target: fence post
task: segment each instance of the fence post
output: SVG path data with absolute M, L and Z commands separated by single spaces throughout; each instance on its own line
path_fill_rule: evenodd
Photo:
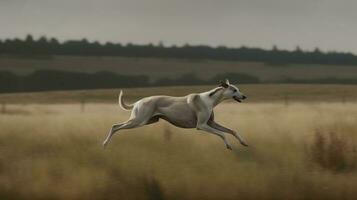
M 85 110 L 85 99 L 83 99 L 85 98 L 81 99 L 80 107 L 80 111 L 83 113 Z
M 4 114 L 6 113 L 6 103 L 4 102 L 0 103 L 2 104 L 1 107 L 1 113 Z
M 284 99 L 285 106 L 288 106 L 289 104 L 289 98 L 287 94 L 285 94 Z
M 346 102 L 346 97 L 345 93 L 343 93 L 342 98 L 342 103 L 345 104 Z
M 164 136 L 163 134 L 165 141 L 169 142 L 170 140 L 171 142 L 172 134 L 173 134 L 169 127 L 168 126 L 164 126 L 164 130 L 163 128 L 164 132 Z

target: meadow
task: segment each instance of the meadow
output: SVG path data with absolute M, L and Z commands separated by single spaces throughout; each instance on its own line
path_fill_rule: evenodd
M 339 102 L 343 103 L 348 102 L 353 102 L 357 101 L 357 85 L 321 84 L 238 84 L 240 90 L 248 96 L 250 102 L 276 102 L 280 103 L 299 102 Z M 117 98 L 121 89 L 117 88 L 112 89 L 81 90 L 63 91 L 34 92 L 28 93 L 6 93 L 0 94 L 0 103 L 5 104 L 53 104 L 86 103 L 94 102 L 99 103 L 108 103 L 113 104 L 117 103 Z M 197 93 L 209 90 L 217 86 L 215 85 L 203 85 L 201 86 L 177 86 L 159 87 L 133 88 L 123 89 L 125 100 L 132 102 L 146 96 L 157 95 L 185 96 L 190 93 Z
M 232 136 L 227 136 L 233 147 L 232 151 L 227 150 L 219 137 L 193 129 L 179 129 L 163 121 L 136 129 L 121 131 L 115 135 L 107 148 L 103 149 L 101 144 L 112 124 L 126 120 L 130 113 L 120 110 L 116 103 L 116 96 L 112 97 L 114 101 L 89 99 L 83 108 L 81 104 L 68 98 L 60 99 L 58 93 L 11 94 L 0 95 L 0 100 L 8 103 L 4 112 L 0 114 L 0 199 L 239 199 L 355 199 L 357 192 L 357 103 L 353 98 L 343 102 L 333 91 L 356 91 L 354 85 L 343 88 L 328 87 L 335 89 L 320 88 L 301 99 L 292 98 L 286 102 L 283 95 L 275 98 L 274 94 L 283 91 L 286 86 L 266 86 L 281 88 L 255 99 L 254 92 L 265 86 L 244 86 L 252 97 L 244 103 L 226 102 L 216 108 L 217 121 L 240 132 L 250 146 L 244 148 Z M 77 97 L 85 91 L 68 92 L 71 97 Z M 29 103 L 23 103 L 23 99 L 15 102 L 16 96 L 30 99 Z M 172 91 L 167 89 L 152 89 L 149 93 Z M 303 91 L 300 86 L 295 86 L 301 89 L 289 91 Z M 296 97 L 303 96 L 300 92 Z M 105 91 L 109 93 L 118 91 Z

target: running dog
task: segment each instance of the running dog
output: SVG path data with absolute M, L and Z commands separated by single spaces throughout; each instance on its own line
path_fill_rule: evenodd
M 122 129 L 130 129 L 158 122 L 160 118 L 165 120 L 178 127 L 185 128 L 193 128 L 217 135 L 224 141 L 227 149 L 232 149 L 224 134 L 225 133 L 231 134 L 239 140 L 242 145 L 248 146 L 241 136 L 237 132 L 223 126 L 214 121 L 214 117 L 213 108 L 223 101 L 229 99 L 233 99 L 239 102 L 247 98 L 237 87 L 231 84 L 227 81 L 221 81 L 219 86 L 209 91 L 196 94 L 192 94 L 182 97 L 160 96 L 153 96 L 144 98 L 130 105 L 124 103 L 122 98 L 123 94 L 122 90 L 119 95 L 119 104 L 122 109 L 129 111 L 131 110 L 131 115 L 129 119 L 122 123 L 114 124 L 111 129 L 103 144 L 104 148 L 108 144 L 114 133 Z

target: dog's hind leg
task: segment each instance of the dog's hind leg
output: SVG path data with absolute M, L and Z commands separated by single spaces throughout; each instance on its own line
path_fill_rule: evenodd
M 119 128 L 127 122 L 122 122 L 124 123 L 115 124 L 113 125 L 108 134 L 106 138 L 103 143 L 103 147 L 107 147 L 106 146 L 109 142 L 112 136 L 115 132 L 116 130 L 120 130 L 117 128 Z
M 148 124 L 149 122 L 152 123 L 157 119 L 155 118 L 151 118 L 153 114 L 154 108 L 150 104 L 150 102 L 143 102 L 139 101 L 139 102 L 135 104 L 133 109 L 129 120 L 123 123 L 115 124 L 112 127 L 107 137 L 103 143 L 104 148 L 109 142 L 114 133 L 122 129 L 128 129 L 135 128 Z
M 230 134 L 232 135 L 239 140 L 240 143 L 244 146 L 248 146 L 246 142 L 244 140 L 237 132 L 223 126 L 219 124 L 212 120 L 210 120 L 206 123 L 210 126 L 214 128 Z
M 159 116 L 155 116 L 151 117 L 147 122 L 146 125 L 152 124 L 158 122 L 160 118 Z
M 116 132 L 122 129 L 129 129 L 139 127 L 143 125 L 143 124 L 134 119 L 130 119 L 127 121 L 122 123 L 116 124 L 114 124 L 108 134 L 108 135 L 103 143 L 103 147 L 107 147 L 106 146 L 109 142 L 111 138 L 114 134 Z

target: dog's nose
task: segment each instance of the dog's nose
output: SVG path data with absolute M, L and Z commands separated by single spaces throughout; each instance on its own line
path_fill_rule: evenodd
M 244 94 L 242 97 L 242 99 L 246 99 L 247 98 Z

